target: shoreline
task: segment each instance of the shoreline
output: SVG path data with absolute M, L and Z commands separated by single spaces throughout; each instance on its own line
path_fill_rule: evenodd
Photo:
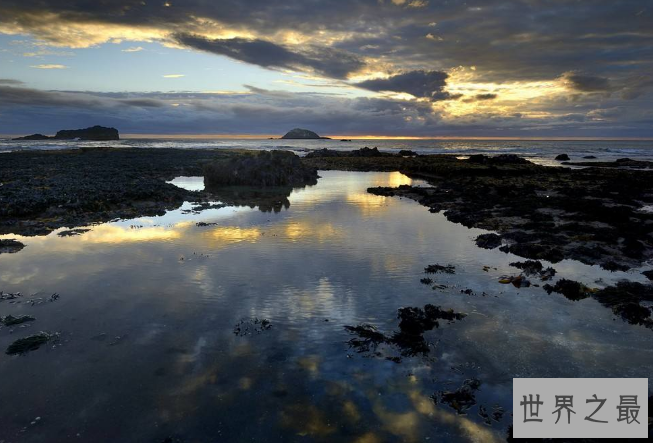
M 653 239 L 648 233 L 653 225 L 653 214 L 640 210 L 653 204 L 653 172 L 646 170 L 627 170 L 616 168 L 593 168 L 575 169 L 537 165 L 513 155 L 493 157 L 477 156 L 464 161 L 447 154 L 407 156 L 363 149 L 358 151 L 315 151 L 300 160 L 303 164 L 321 170 L 400 172 L 410 177 L 429 181 L 430 188 L 376 188 L 367 191 L 379 195 L 408 197 L 436 212 L 443 211 L 448 219 L 468 227 L 480 228 L 497 233 L 496 246 L 527 259 L 544 259 L 553 263 L 569 258 L 610 270 L 625 270 L 639 267 L 653 258 Z M 168 210 L 177 208 L 185 201 L 204 203 L 220 197 L 220 192 L 188 191 L 165 182 L 179 176 L 203 176 L 203 166 L 212 161 L 236 158 L 254 151 L 214 149 L 83 148 L 51 151 L 19 151 L 5 154 L 0 169 L 0 199 L 3 203 L 0 219 L 0 234 L 43 235 L 62 227 L 72 228 L 116 219 L 161 214 Z M 238 200 L 229 195 L 221 195 L 234 203 L 248 204 L 247 199 L 260 200 L 260 196 L 238 194 Z

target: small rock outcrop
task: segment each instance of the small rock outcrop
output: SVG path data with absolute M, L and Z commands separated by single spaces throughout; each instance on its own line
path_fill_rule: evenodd
M 570 159 L 570 157 L 566 154 L 560 154 L 555 157 L 555 160 L 560 161 L 569 161 Z
M 263 151 L 256 154 L 236 157 L 226 160 L 216 161 L 205 166 L 204 171 L 204 181 L 207 188 L 223 186 L 257 186 L 262 187 L 303 186 L 317 183 L 318 174 L 316 169 L 304 165 L 299 157 L 292 152 L 284 151 Z
M 20 140 L 46 140 L 51 138 L 51 137 L 41 134 L 34 134 L 30 135 L 16 138 L 11 139 L 16 141 Z
M 312 131 L 304 129 L 299 128 L 295 128 L 290 131 L 283 136 L 282 139 L 328 139 L 328 137 L 321 137 L 316 133 Z

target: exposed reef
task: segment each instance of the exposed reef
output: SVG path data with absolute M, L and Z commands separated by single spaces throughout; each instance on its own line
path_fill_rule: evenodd
M 640 266 L 653 257 L 653 214 L 640 209 L 653 203 L 653 172 L 598 168 L 575 169 L 537 165 L 512 155 L 490 157 L 481 155 L 462 160 L 450 155 L 425 155 L 414 157 L 385 156 L 379 157 L 345 156 L 322 153 L 303 160 L 320 169 L 399 171 L 413 178 L 428 180 L 430 187 L 416 187 L 405 185 L 394 188 L 382 187 L 367 189 L 370 193 L 383 196 L 401 196 L 414 199 L 434 212 L 442 211 L 449 220 L 466 226 L 494 231 L 477 238 L 477 245 L 487 248 L 500 247 L 502 251 L 535 260 L 545 260 L 556 263 L 564 259 L 574 259 L 587 264 L 597 264 L 608 270 L 624 270 Z

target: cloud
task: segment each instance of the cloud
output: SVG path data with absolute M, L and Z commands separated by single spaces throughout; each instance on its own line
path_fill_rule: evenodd
M 180 78 L 185 77 L 185 74 L 167 74 L 162 76 L 162 77 L 167 78 Z
M 343 79 L 364 66 L 364 62 L 359 58 L 351 54 L 333 48 L 314 46 L 303 47 L 301 51 L 288 48 L 266 40 L 237 38 L 225 39 L 210 39 L 197 35 L 179 34 L 174 37 L 178 43 L 185 46 L 220 55 L 227 56 L 234 59 L 268 68 L 285 69 L 304 71 L 313 71 L 328 77 Z
M 379 92 L 387 91 L 388 92 L 407 93 L 419 98 L 427 98 L 431 100 L 443 100 L 451 98 L 449 94 L 444 91 L 448 74 L 441 71 L 432 71 L 418 70 L 410 72 L 399 74 L 383 79 L 374 79 L 356 83 L 355 86 L 372 91 Z
M 462 100 L 463 102 L 468 103 L 480 101 L 489 101 L 497 99 L 498 95 L 499 94 L 491 93 L 484 93 L 482 94 L 477 94 L 471 97 L 466 98 Z
M 18 80 L 12 79 L 1 79 L 0 77 L 0 85 L 11 85 L 9 86 L 17 85 L 21 85 L 25 83 L 23 82 Z
M 144 50 L 144 48 L 140 46 L 136 46 L 138 47 L 132 47 L 125 49 L 122 50 L 122 52 L 132 53 L 135 52 L 139 52 Z
M 613 88 L 608 78 L 582 74 L 574 72 L 567 72 L 562 77 L 569 87 L 577 91 L 584 92 L 604 92 L 612 90 Z
M 68 69 L 68 67 L 64 65 L 58 64 L 41 64 L 37 65 L 32 65 L 31 68 L 42 69 Z

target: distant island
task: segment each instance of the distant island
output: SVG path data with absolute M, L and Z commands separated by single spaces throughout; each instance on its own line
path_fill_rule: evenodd
M 321 137 L 316 133 L 312 131 L 304 129 L 299 128 L 295 128 L 290 131 L 283 136 L 282 139 L 331 139 L 328 137 Z
M 119 133 L 117 129 L 113 128 L 104 127 L 96 125 L 85 129 L 69 130 L 59 130 L 54 137 L 47 136 L 42 134 L 36 134 L 15 138 L 12 140 L 46 140 L 50 139 L 59 140 L 74 140 L 76 139 L 84 141 L 98 141 L 119 140 Z

